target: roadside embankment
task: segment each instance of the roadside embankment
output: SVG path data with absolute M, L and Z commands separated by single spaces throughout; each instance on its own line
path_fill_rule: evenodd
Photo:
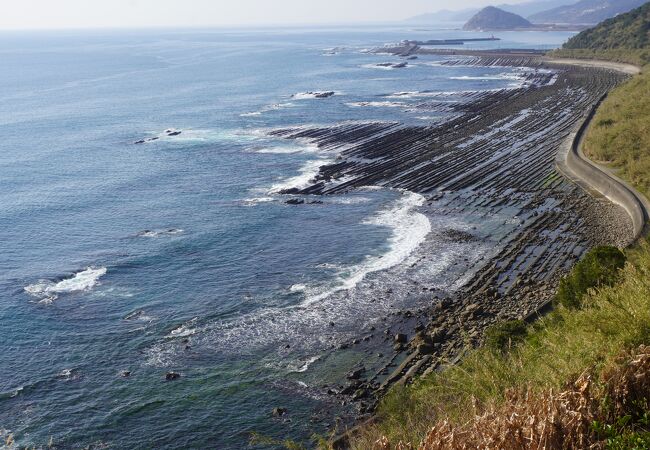
M 646 230 L 650 204 L 647 199 L 632 186 L 615 175 L 612 170 L 596 163 L 587 158 L 583 151 L 585 136 L 588 131 L 599 108 L 609 94 L 605 94 L 596 102 L 586 114 L 584 119 L 564 143 L 556 158 L 556 165 L 559 171 L 566 177 L 590 192 L 596 191 L 614 203 L 620 205 L 628 214 L 632 220 L 634 237 L 635 241 L 641 237 Z M 554 64 L 565 64 L 589 67 L 599 67 L 614 70 L 628 74 L 640 74 L 641 68 L 629 64 L 601 61 L 592 61 L 553 59 L 548 62 Z
M 572 58 L 558 58 L 550 57 L 544 59 L 548 64 L 571 65 L 583 67 L 591 67 L 615 70 L 630 75 L 635 75 L 640 73 L 641 71 L 640 67 L 632 64 L 601 60 L 582 59 Z

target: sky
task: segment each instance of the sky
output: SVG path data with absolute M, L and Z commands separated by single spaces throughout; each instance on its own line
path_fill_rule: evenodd
M 405 19 L 409 17 L 442 9 L 456 10 L 471 7 L 485 6 L 496 2 L 488 0 L 293 0 L 0 0 L 0 29 L 44 29 L 142 27 L 192 27 L 254 25 L 335 23 L 393 21 Z M 526 0 L 509 0 L 508 3 L 520 3 Z

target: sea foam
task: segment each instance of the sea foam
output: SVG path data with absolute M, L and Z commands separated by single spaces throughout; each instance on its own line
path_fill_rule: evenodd
M 311 185 L 314 178 L 319 172 L 320 168 L 321 167 L 334 161 L 326 159 L 309 160 L 299 169 L 299 174 L 295 176 L 283 179 L 283 180 L 271 186 L 270 193 L 278 193 L 287 189 L 304 189 Z
M 205 347 L 220 351 L 231 351 L 235 345 L 240 352 L 244 350 L 234 343 L 246 341 L 248 345 L 245 350 L 254 352 L 258 346 L 291 340 L 291 349 L 331 347 L 333 333 L 340 337 L 331 325 L 332 319 L 341 324 L 348 323 L 354 317 L 367 313 L 367 308 L 372 308 L 375 315 L 379 310 L 386 311 L 390 304 L 368 303 L 368 299 L 358 299 L 352 303 L 346 295 L 336 294 L 352 289 L 371 273 L 392 268 L 404 262 L 426 238 L 432 229 L 429 219 L 417 209 L 425 203 L 424 197 L 418 194 L 404 191 L 400 197 L 386 208 L 364 221 L 369 226 L 389 227 L 392 232 L 388 242 L 388 250 L 380 256 L 368 256 L 361 264 L 345 267 L 328 265 L 327 270 L 336 270 L 335 279 L 326 285 L 314 286 L 295 284 L 287 290 L 293 294 L 303 294 L 303 299 L 289 307 L 269 307 L 257 312 L 244 315 L 232 321 L 217 321 L 200 326 L 185 324 L 166 337 L 177 337 L 182 334 L 191 333 L 195 348 Z M 147 364 L 155 366 L 167 366 L 176 362 L 179 356 L 178 349 L 165 342 L 160 342 L 148 350 Z M 303 359 L 292 366 L 291 371 L 300 372 L 307 370 L 317 358 Z M 321 330 L 308 338 L 302 334 L 306 329 Z
M 389 251 L 380 256 L 370 257 L 360 264 L 344 271 L 339 278 L 339 284 L 333 288 L 321 293 L 309 296 L 306 300 L 306 305 L 318 302 L 338 291 L 352 289 L 370 273 L 389 269 L 401 263 L 423 242 L 432 229 L 429 219 L 423 214 L 415 210 L 424 204 L 425 199 L 422 195 L 408 191 L 404 191 L 400 199 L 391 207 L 384 210 L 364 222 L 364 224 L 386 227 L 392 229 L 392 235 L 389 240 Z
M 35 297 L 38 297 L 47 302 L 55 300 L 59 294 L 72 293 L 85 291 L 89 291 L 99 283 L 99 279 L 107 273 L 107 267 L 100 267 L 98 268 L 90 267 L 85 270 L 77 273 L 71 277 L 57 282 L 53 282 L 49 280 L 42 280 L 37 283 L 29 285 L 24 288 L 25 292 Z

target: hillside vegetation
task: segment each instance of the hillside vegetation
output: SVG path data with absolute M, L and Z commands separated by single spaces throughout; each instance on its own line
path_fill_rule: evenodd
M 528 19 L 535 23 L 552 23 L 575 24 L 597 24 L 602 21 L 630 11 L 643 5 L 646 0 L 581 0 L 577 2 L 566 1 L 570 3 L 531 15 Z
M 562 49 L 554 52 L 554 56 L 589 58 L 598 58 L 632 63 L 642 65 L 650 63 L 650 1 L 641 7 L 627 13 L 605 21 L 593 28 L 583 31 L 569 40 Z
M 641 192 L 650 199 L 650 70 L 646 70 L 640 75 L 635 77 L 611 93 L 599 109 L 591 126 L 585 142 L 585 153 L 593 160 L 607 164 L 616 170 L 618 175 L 632 183 Z

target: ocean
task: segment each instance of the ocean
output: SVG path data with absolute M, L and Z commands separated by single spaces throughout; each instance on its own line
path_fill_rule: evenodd
M 426 215 L 419 211 L 426 199 L 419 194 L 373 186 L 343 194 L 306 198 L 306 204 L 289 205 L 282 189 L 307 187 L 320 166 L 334 162 L 341 148 L 320 148 L 308 139 L 287 140 L 269 135 L 273 129 L 310 126 L 329 127 L 345 122 L 433 125 L 448 118 L 416 107 L 429 94 L 516 88 L 523 82 L 516 68 L 439 65 L 445 56 L 422 56 L 401 69 L 379 64 L 401 62 L 398 57 L 368 53 L 369 49 L 407 39 L 433 39 L 483 36 L 442 27 L 396 26 L 264 29 L 31 32 L 1 32 L 0 169 L 0 443 L 10 436 L 18 446 L 69 448 L 247 448 L 252 433 L 307 442 L 313 433 L 326 434 L 347 411 L 326 393 L 359 361 L 382 358 L 341 345 L 378 328 L 389 313 L 429 301 L 408 291 L 422 282 L 441 290 L 456 289 L 463 262 L 487 254 L 489 246 L 480 242 L 453 244 L 435 238 L 437 230 L 470 228 L 462 217 Z M 554 47 L 569 38 L 569 33 L 509 32 L 479 47 Z M 434 257 L 422 272 L 408 271 L 423 244 Z M 400 301 L 380 295 L 391 289 L 404 289 Z M 165 380 L 169 371 L 181 375 L 176 381 Z M 272 414 L 273 408 L 287 409 L 280 418 Z

